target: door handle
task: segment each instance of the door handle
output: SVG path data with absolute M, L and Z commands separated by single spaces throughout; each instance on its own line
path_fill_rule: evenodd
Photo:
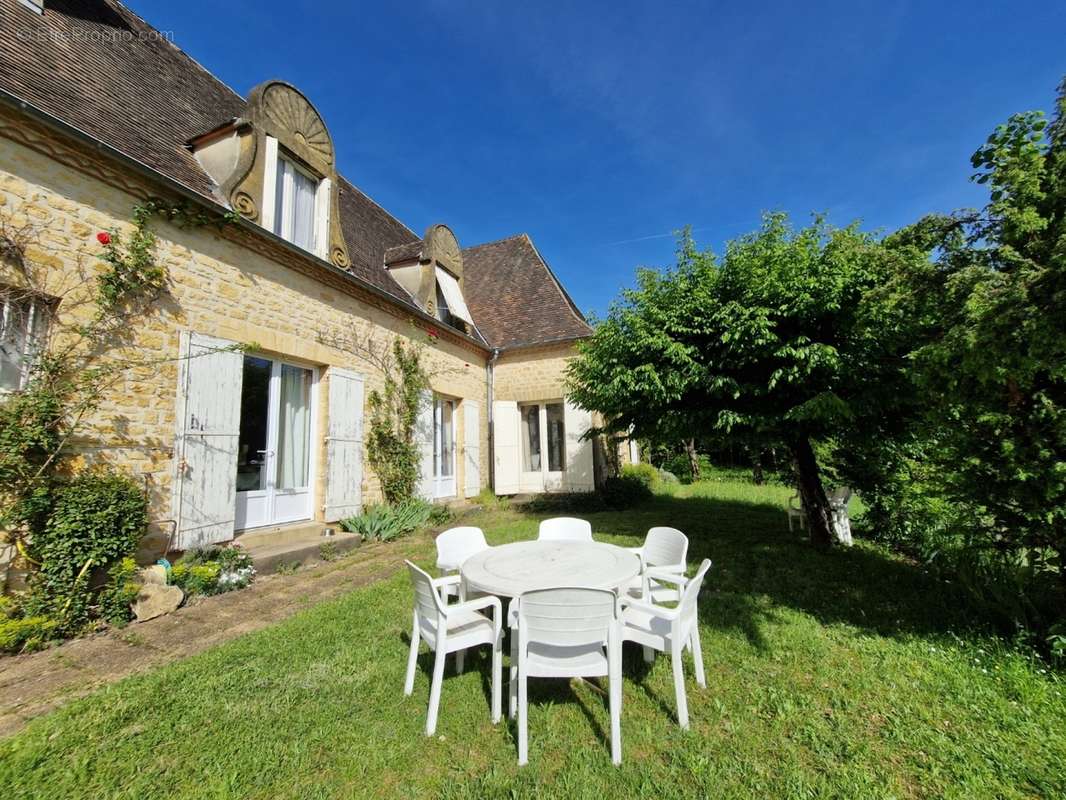
M 272 450 L 256 450 L 257 453 L 265 455 L 269 457 L 274 455 L 274 451 Z

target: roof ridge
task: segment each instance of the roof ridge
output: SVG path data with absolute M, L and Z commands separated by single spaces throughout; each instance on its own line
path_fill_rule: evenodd
M 499 239 L 473 245 L 462 248 L 464 250 L 472 250 L 508 241 L 525 237 L 527 240 L 530 239 L 529 234 L 524 232 L 513 234 Z

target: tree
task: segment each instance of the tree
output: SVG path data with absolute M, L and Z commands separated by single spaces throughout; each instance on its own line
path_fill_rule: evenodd
M 917 421 L 924 434 L 925 451 L 942 476 L 944 496 L 970 511 L 965 533 L 971 546 L 1018 555 L 1035 570 L 1057 571 L 1060 587 L 1059 614 L 1066 603 L 1066 80 L 1059 87 L 1056 114 L 1050 126 L 1041 112 L 1018 113 L 997 128 L 972 158 L 975 181 L 990 188 L 990 203 L 982 210 L 930 216 L 888 238 L 888 246 L 920 250 L 932 257 L 926 272 L 901 275 L 893 293 L 913 305 L 919 296 L 934 299 L 938 313 L 925 316 L 912 348 L 915 390 L 927 401 Z
M 721 262 L 710 252 L 698 252 L 687 232 L 680 238 L 677 265 L 668 271 L 640 270 L 637 289 L 625 291 L 568 368 L 569 390 L 577 403 L 602 413 L 612 430 L 634 429 L 636 436 L 679 439 L 714 430 L 782 443 L 791 453 L 814 544 L 827 545 L 832 541 L 830 510 L 814 445 L 888 413 L 896 395 L 884 388 L 904 380 L 905 366 L 887 350 L 869 321 L 880 313 L 867 307 L 866 294 L 899 266 L 894 261 L 915 256 L 913 251 L 891 251 L 856 226 L 832 229 L 820 216 L 804 229 L 794 231 L 784 214 L 767 214 L 760 229 L 728 244 Z

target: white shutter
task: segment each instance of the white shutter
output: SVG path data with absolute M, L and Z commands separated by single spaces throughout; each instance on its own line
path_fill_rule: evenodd
M 420 455 L 420 480 L 418 488 L 419 495 L 428 500 L 433 500 L 436 494 L 433 470 L 434 454 L 434 401 L 432 392 L 427 390 L 422 392 L 415 424 L 414 439 L 418 446 Z
M 464 400 L 462 404 L 464 409 L 464 456 L 465 478 L 465 497 L 471 497 L 478 495 L 480 491 L 480 420 L 479 405 L 476 401 Z
M 494 490 L 497 495 L 519 494 L 520 479 L 519 418 L 518 404 L 514 401 L 496 401 L 493 405 Z
M 362 509 L 364 390 L 364 375 L 335 367 L 329 367 L 328 420 L 326 482 L 325 521 L 332 522 L 359 514 Z
M 187 549 L 230 540 L 234 532 L 236 493 L 236 477 L 243 368 L 243 355 L 240 351 L 224 349 L 234 346 L 234 342 L 183 331 L 181 336 L 178 395 L 176 418 L 177 431 L 175 451 L 177 466 L 174 494 L 174 517 L 177 521 L 176 549 Z
M 591 492 L 594 488 L 593 455 L 593 441 L 581 438 L 592 426 L 592 417 L 590 412 L 583 410 L 566 400 L 564 411 L 564 422 L 566 437 L 566 464 L 565 481 L 567 489 L 574 492 Z

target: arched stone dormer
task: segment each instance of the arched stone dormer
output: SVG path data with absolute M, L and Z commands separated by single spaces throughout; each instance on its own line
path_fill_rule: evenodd
M 233 210 L 346 270 L 351 263 L 340 225 L 335 152 L 332 139 L 321 116 L 310 101 L 295 87 L 282 81 L 272 80 L 259 85 L 250 92 L 245 116 L 193 142 L 195 155 L 216 181 Z M 309 204 L 313 205 L 313 222 L 302 217 L 296 225 L 290 218 L 298 207 L 305 211 Z
M 472 321 L 468 320 L 469 312 L 465 305 L 465 289 L 462 250 L 452 230 L 444 224 L 434 224 L 427 229 L 421 242 L 415 242 L 393 248 L 385 253 L 386 266 L 395 279 L 412 295 L 420 307 L 430 314 L 440 316 L 441 302 L 448 289 L 442 283 L 452 281 L 458 288 L 460 303 L 453 303 L 454 309 L 449 308 L 449 324 L 468 332 L 472 332 Z

